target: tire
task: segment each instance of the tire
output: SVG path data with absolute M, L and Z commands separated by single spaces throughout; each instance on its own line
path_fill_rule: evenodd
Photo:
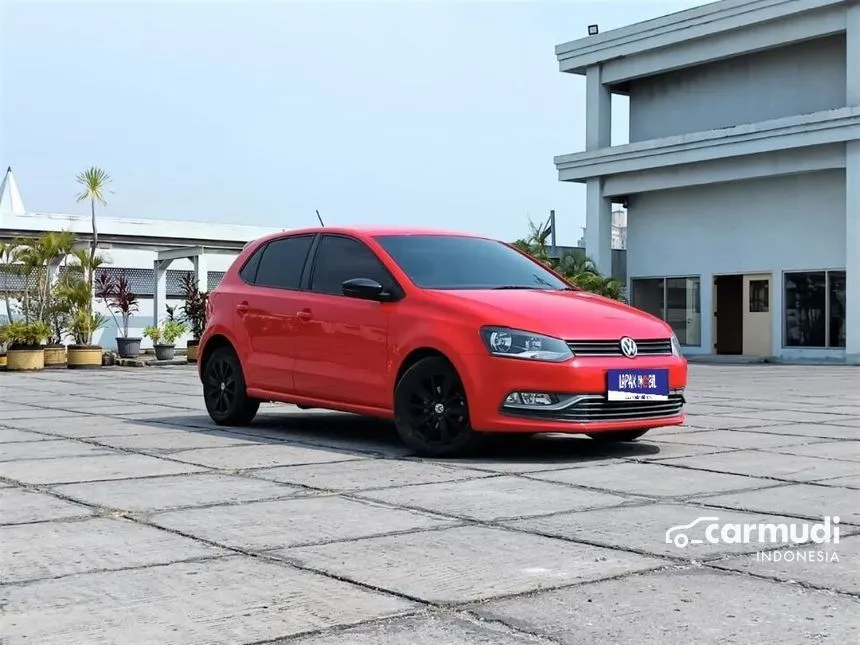
M 613 442 L 631 442 L 635 441 L 648 432 L 648 430 L 637 430 L 635 431 L 613 431 L 590 434 L 588 436 L 595 440 L 608 443 Z
M 397 384 L 394 397 L 395 426 L 404 443 L 422 456 L 435 457 L 461 457 L 472 453 L 482 442 L 484 437 L 472 429 L 469 417 L 465 389 L 459 376 L 453 366 L 443 357 L 428 357 L 417 362 L 406 371 Z
M 248 397 L 246 390 L 246 385 L 240 362 L 234 351 L 229 347 L 220 347 L 214 351 L 211 357 L 207 360 L 202 380 L 206 407 L 210 417 L 216 424 L 226 426 L 241 426 L 249 424 L 255 417 L 261 401 Z

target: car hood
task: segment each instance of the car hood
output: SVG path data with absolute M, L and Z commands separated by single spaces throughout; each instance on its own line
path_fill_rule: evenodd
M 671 329 L 665 322 L 651 315 L 619 302 L 585 291 L 556 291 L 532 289 L 512 290 L 460 290 L 438 291 L 439 297 L 480 320 L 479 324 L 505 326 L 570 340 L 615 340 L 624 336 L 640 339 L 659 339 L 671 337 Z

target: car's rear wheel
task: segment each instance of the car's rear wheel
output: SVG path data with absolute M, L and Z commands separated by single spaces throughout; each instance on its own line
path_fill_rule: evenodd
M 483 435 L 474 431 L 471 426 L 465 389 L 459 376 L 453 366 L 444 358 L 435 356 L 422 359 L 407 369 L 397 384 L 394 399 L 395 424 L 398 432 L 405 443 L 423 456 L 448 457 L 463 456 L 472 452 L 481 442 Z
M 603 442 L 631 442 L 636 440 L 648 432 L 648 430 L 638 430 L 634 431 L 612 431 L 590 434 L 588 436 L 595 440 Z
M 228 347 L 219 347 L 206 362 L 203 377 L 203 385 L 205 404 L 210 417 L 216 424 L 228 426 L 239 426 L 248 424 L 254 419 L 261 401 L 249 397 L 246 390 L 246 385 L 240 362 L 234 351 Z

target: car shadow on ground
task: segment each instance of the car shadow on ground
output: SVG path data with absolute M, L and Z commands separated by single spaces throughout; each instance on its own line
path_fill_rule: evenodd
M 265 413 L 261 412 L 250 425 L 241 427 L 225 427 L 214 424 L 205 413 L 126 419 L 129 423 L 149 425 L 166 430 L 194 432 L 204 434 L 239 434 L 250 442 L 265 443 L 290 443 L 361 454 L 367 454 L 391 458 L 416 458 L 416 453 L 403 444 L 392 422 L 345 413 L 329 412 L 317 412 Z M 622 443 L 605 443 L 580 435 L 534 435 L 501 434 L 490 436 L 478 452 L 455 460 L 466 466 L 472 459 L 485 463 L 512 463 L 523 466 L 547 463 L 597 461 L 655 455 L 660 452 L 659 446 L 644 441 Z

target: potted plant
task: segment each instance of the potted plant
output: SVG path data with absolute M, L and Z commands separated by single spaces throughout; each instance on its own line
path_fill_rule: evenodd
M 44 368 L 44 350 L 43 343 L 50 337 L 50 329 L 43 321 L 33 322 L 14 321 L 4 326 L 2 341 L 8 346 L 7 355 L 7 371 L 21 371 L 40 370 Z
M 181 311 L 183 320 L 188 324 L 192 337 L 187 343 L 186 359 L 188 363 L 196 363 L 198 355 L 198 348 L 200 339 L 206 326 L 207 315 L 208 293 L 200 291 L 197 281 L 192 274 L 184 274 L 181 280 L 181 284 L 185 301 Z
M 5 340 L 5 330 L 8 325 L 4 324 L 0 328 L 0 371 L 6 370 L 7 364 L 7 348 Z
M 169 318 L 161 327 L 150 325 L 145 328 L 144 335 L 153 342 L 156 358 L 158 360 L 173 360 L 175 356 L 175 341 L 187 331 L 186 324 L 173 318 Z
M 114 278 L 103 272 L 97 276 L 95 283 L 96 295 L 102 299 L 122 335 L 116 337 L 117 351 L 121 358 L 136 358 L 140 351 L 141 337 L 129 337 L 129 321 L 131 316 L 139 311 L 137 296 L 130 289 L 129 284 L 124 272 Z M 118 323 L 116 313 L 120 314 L 122 321 L 122 326 Z

